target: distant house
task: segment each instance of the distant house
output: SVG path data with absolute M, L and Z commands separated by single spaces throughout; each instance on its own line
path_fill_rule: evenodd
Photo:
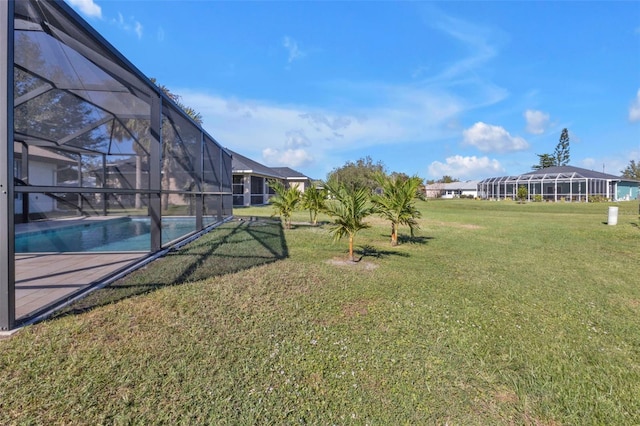
M 588 201 L 592 198 L 599 197 L 615 201 L 637 199 L 639 195 L 639 181 L 595 171 L 571 166 L 560 166 L 541 169 L 519 175 L 488 178 L 479 182 L 478 190 L 482 199 L 515 199 L 518 187 L 523 186 L 527 189 L 529 200 L 537 198 L 548 201 Z
M 269 187 L 268 180 L 275 180 L 280 182 L 286 187 L 297 187 L 303 192 L 310 185 L 311 179 L 301 173 L 287 167 L 281 167 L 271 168 L 249 158 L 235 152 L 228 150 L 232 155 L 233 201 L 233 206 L 265 205 L 274 193 L 273 189 Z
M 463 182 L 439 183 L 430 184 L 425 187 L 425 194 L 427 198 L 443 198 L 448 199 L 466 197 L 477 197 L 478 193 L 478 180 L 470 180 Z
M 77 161 L 48 149 L 36 146 L 30 146 L 28 149 L 28 170 L 23 170 L 23 152 L 20 144 L 14 142 L 14 173 L 16 177 L 18 185 L 59 186 L 58 177 L 58 173 L 60 169 L 72 167 L 77 165 Z M 26 221 L 26 217 L 22 217 L 23 213 L 28 211 L 43 214 L 55 211 L 58 207 L 58 200 L 49 194 L 29 194 L 28 198 L 24 198 L 24 194 L 17 193 L 16 198 L 15 207 L 16 221 L 21 222 Z
M 285 187 L 297 187 L 300 191 L 304 193 L 307 188 L 311 185 L 311 179 L 305 175 L 299 172 L 288 167 L 273 167 L 272 170 L 276 171 L 283 178 L 285 182 Z

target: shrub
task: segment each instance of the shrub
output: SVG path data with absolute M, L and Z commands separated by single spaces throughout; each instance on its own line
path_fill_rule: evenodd
M 524 203 L 526 199 L 528 196 L 528 192 L 527 188 L 523 185 L 520 185 L 517 190 L 517 194 L 516 196 L 518 200 L 519 203 Z
M 588 199 L 588 201 L 594 203 L 607 202 L 610 200 L 606 197 L 601 195 L 590 195 Z

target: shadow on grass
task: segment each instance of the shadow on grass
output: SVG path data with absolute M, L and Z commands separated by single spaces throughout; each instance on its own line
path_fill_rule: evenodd
M 398 244 L 419 244 L 424 245 L 428 243 L 428 241 L 433 239 L 433 237 L 418 236 L 414 236 L 399 234 L 398 237 Z M 391 237 L 390 234 L 379 234 L 390 242 Z
M 330 223 L 332 223 L 328 221 L 319 221 L 315 224 L 314 224 L 310 222 L 292 222 L 292 229 L 301 228 L 319 228 Z
M 148 293 L 164 287 L 172 286 L 193 282 L 240 271 L 286 258 L 288 251 L 282 227 L 279 221 L 264 219 L 253 219 L 249 220 L 238 220 L 224 224 L 183 247 L 171 251 L 161 258 L 109 285 L 93 292 L 56 313 L 53 318 L 80 313 L 134 296 Z
M 398 238 L 398 243 L 400 244 L 404 244 L 408 243 L 413 244 L 420 244 L 425 245 L 428 241 L 433 239 L 433 237 L 415 236 L 399 235 Z
M 640 229 L 640 222 L 627 222 L 627 223 L 620 221 L 615 225 L 610 225 L 607 221 L 603 221 L 602 224 L 602 225 L 613 226 L 624 226 L 627 224 L 637 229 Z
M 354 251 L 361 257 L 357 260 L 360 261 L 365 257 L 369 257 L 382 258 L 390 256 L 409 257 L 408 253 L 390 250 L 380 250 L 374 247 L 369 245 L 360 246 L 358 250 Z

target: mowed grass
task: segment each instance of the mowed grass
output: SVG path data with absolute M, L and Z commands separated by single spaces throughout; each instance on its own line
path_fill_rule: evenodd
M 450 200 L 421 202 L 421 228 L 412 240 L 401 227 L 402 245 L 390 247 L 389 224 L 371 217 L 372 227 L 355 237 L 362 258 L 357 264 L 344 264 L 347 241 L 333 243 L 326 224 L 314 227 L 305 224 L 309 217 L 301 211 L 294 219 L 294 229 L 284 231 L 268 207 L 240 209 L 236 214 L 259 220 L 234 221 L 86 299 L 50 321 L 29 327 L 0 342 L 0 424 L 529 424 L 533 425 L 588 424 L 640 424 L 640 223 L 637 203 L 619 203 L 618 226 L 606 226 L 608 204 L 529 203 Z

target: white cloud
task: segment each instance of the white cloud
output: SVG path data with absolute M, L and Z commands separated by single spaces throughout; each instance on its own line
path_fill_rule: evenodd
M 134 33 L 140 40 L 143 35 L 143 25 L 132 17 L 126 18 L 119 12 L 117 18 L 111 19 L 110 22 L 116 25 L 123 30 L 130 33 Z M 89 17 L 98 18 L 102 18 L 102 8 L 93 0 L 65 0 L 70 4 L 79 10 L 81 14 Z M 158 39 L 164 39 L 164 32 L 161 28 L 158 33 Z
M 334 131 L 346 128 L 351 124 L 351 119 L 347 117 L 338 117 L 330 118 L 325 115 L 321 113 L 307 113 L 299 115 L 300 117 L 307 120 L 311 124 L 318 130 L 319 130 L 324 126 Z
M 638 90 L 636 97 L 633 101 L 630 107 L 629 112 L 629 119 L 631 122 L 640 121 L 640 90 Z
M 484 67 L 498 56 L 501 48 L 509 39 L 508 35 L 496 27 L 484 26 L 449 15 L 432 4 L 422 4 L 422 14 L 427 25 L 441 32 L 460 47 L 461 55 L 457 54 L 452 59 L 440 63 L 432 57 L 428 64 L 420 64 L 416 72 L 411 75 L 415 78 L 421 77 L 421 83 L 432 87 L 436 87 L 449 93 L 457 93 L 464 102 L 466 110 L 489 106 L 504 100 L 509 96 L 509 91 L 493 82 L 484 71 Z
M 425 18 L 430 25 L 458 41 L 462 46 L 467 48 L 468 52 L 466 56 L 452 64 L 448 64 L 435 79 L 443 79 L 447 80 L 463 76 L 468 77 L 470 71 L 473 71 L 497 56 L 499 47 L 508 37 L 498 29 L 479 25 L 446 14 L 438 8 L 433 6 L 425 6 Z
M 288 52 L 288 64 L 292 63 L 293 61 L 302 57 L 306 54 L 301 51 L 296 41 L 286 35 L 283 40 L 283 46 Z
M 282 104 L 275 102 L 209 94 L 177 87 L 173 91 L 181 95 L 182 101 L 202 114 L 204 126 L 222 145 L 253 158 L 268 158 L 270 162 L 278 158 L 285 158 L 292 164 L 304 161 L 319 175 L 355 152 L 364 152 L 374 146 L 393 146 L 413 144 L 423 146 L 455 137 L 461 130 L 458 124 L 460 113 L 499 101 L 504 98 L 504 91 L 480 83 L 481 88 L 470 95 L 466 91 L 459 95 L 447 89 L 446 84 L 417 82 L 403 85 L 395 85 L 364 81 L 333 81 L 324 84 L 325 90 L 331 93 L 339 93 L 342 98 L 351 100 L 348 104 L 330 105 Z
M 84 15 L 91 17 L 98 18 L 102 18 L 102 11 L 100 6 L 96 4 L 93 0 L 67 0 L 71 5 L 75 7 Z
M 518 136 L 513 136 L 501 126 L 490 125 L 482 122 L 477 122 L 470 128 L 463 131 L 463 144 L 474 146 L 483 152 L 496 152 L 503 153 L 513 151 L 525 150 L 529 148 L 528 142 L 524 139 Z
M 130 33 L 135 33 L 139 40 L 141 39 L 143 34 L 143 27 L 141 23 L 132 17 L 125 19 L 121 13 L 118 13 L 118 18 L 111 21 L 123 30 Z
M 294 130 L 291 130 L 286 133 L 285 147 L 289 149 L 297 149 L 297 148 L 310 146 L 311 144 L 303 129 L 298 129 Z
M 303 161 L 307 164 L 324 165 L 328 157 L 338 156 L 342 153 L 365 149 L 378 145 L 391 145 L 401 143 L 430 143 L 452 136 L 456 133 L 447 126 L 463 108 L 455 98 L 402 87 L 367 86 L 357 89 L 383 96 L 370 106 L 355 108 L 349 111 L 338 111 L 327 108 L 304 105 L 283 105 L 262 101 L 205 94 L 177 88 L 174 92 L 180 94 L 184 103 L 202 113 L 204 126 L 222 145 L 248 156 L 268 158 L 271 163 L 277 158 L 283 158 L 291 164 L 297 164 Z M 351 84 L 347 90 L 354 90 Z
M 143 27 L 141 23 L 137 21 L 136 21 L 134 25 L 134 31 L 140 40 L 142 37 L 143 31 Z
M 313 162 L 313 158 L 305 149 L 290 149 L 282 150 L 267 148 L 262 151 L 262 156 L 266 164 L 272 166 L 286 166 L 294 168 L 311 164 Z
M 527 132 L 534 134 L 542 134 L 545 130 L 549 123 L 550 118 L 548 114 L 541 111 L 535 110 L 526 110 L 524 114 L 527 124 L 526 128 Z
M 500 164 L 498 160 L 486 157 L 467 156 L 465 157 L 458 155 L 446 158 L 445 163 L 437 161 L 432 162 L 428 169 L 430 177 L 441 177 L 447 175 L 454 178 L 463 179 L 490 177 L 504 172 L 503 168 Z
M 291 162 L 307 161 L 316 168 L 325 167 L 331 169 L 336 162 L 360 152 L 369 152 L 372 146 L 397 146 L 406 149 L 412 144 L 421 149 L 451 139 L 461 132 L 459 121 L 462 113 L 495 104 L 508 97 L 508 91 L 483 78 L 483 73 L 476 71 L 497 56 L 499 46 L 504 40 L 503 34 L 492 28 L 484 28 L 446 16 L 435 7 L 427 6 L 436 10 L 437 14 L 426 13 L 425 20 L 463 47 L 463 56 L 444 63 L 416 64 L 415 80 L 407 84 L 388 84 L 363 80 L 352 81 L 336 80 L 321 83 L 326 92 L 347 101 L 323 105 L 301 104 L 287 104 L 257 99 L 243 99 L 175 88 L 174 92 L 181 94 L 183 102 L 201 113 L 205 127 L 221 144 L 250 157 L 274 159 L 287 157 Z M 289 65 L 306 55 L 298 41 L 287 35 L 281 41 Z M 493 146 L 498 150 L 509 151 L 529 147 L 524 139 L 512 137 L 505 132 L 507 136 L 501 145 Z

